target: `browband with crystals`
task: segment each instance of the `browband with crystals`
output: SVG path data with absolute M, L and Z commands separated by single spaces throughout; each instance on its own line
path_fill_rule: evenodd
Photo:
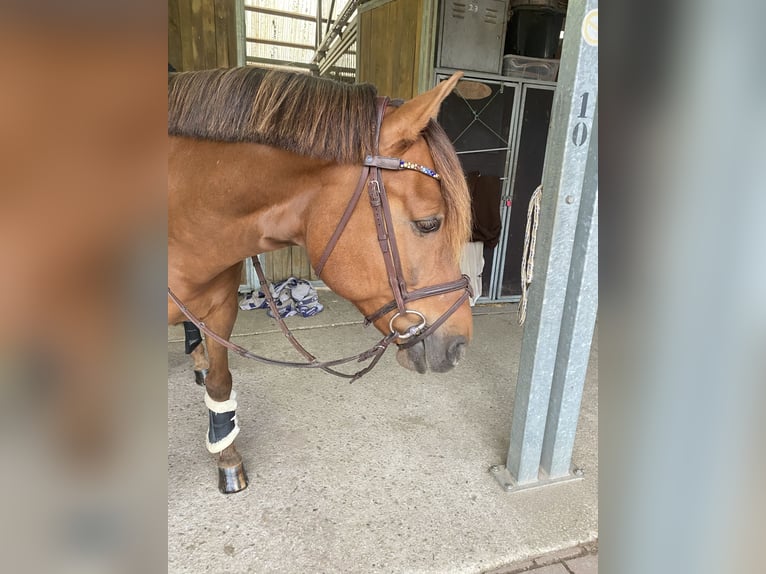
M 406 169 L 418 171 L 437 180 L 441 180 L 440 175 L 433 170 L 427 167 L 410 161 L 400 160 L 400 169 Z
M 417 171 L 434 179 L 439 180 L 441 179 L 440 175 L 432 169 L 414 162 L 403 160 L 399 158 L 380 156 L 371 156 L 367 155 L 362 165 L 390 170 L 402 170 L 404 169 Z

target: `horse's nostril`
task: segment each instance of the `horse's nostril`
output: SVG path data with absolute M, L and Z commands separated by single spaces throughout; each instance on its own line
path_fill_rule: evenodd
M 467 340 L 462 336 L 458 336 L 453 339 L 447 350 L 447 358 L 452 365 L 456 366 L 464 356 L 466 348 Z

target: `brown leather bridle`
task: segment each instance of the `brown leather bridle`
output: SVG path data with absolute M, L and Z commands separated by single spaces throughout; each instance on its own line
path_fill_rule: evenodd
M 373 313 L 365 317 L 365 325 L 369 325 L 392 311 L 396 311 L 389 321 L 389 329 L 399 342 L 399 347 L 408 348 L 423 340 L 440 326 L 472 295 L 469 278 L 465 275 L 455 281 L 408 291 L 402 268 L 394 231 L 390 207 L 382 176 L 382 170 L 396 170 L 409 169 L 423 173 L 438 180 L 440 176 L 428 168 L 397 158 L 378 156 L 378 150 L 381 124 L 390 98 L 379 96 L 376 100 L 376 123 L 374 155 L 368 155 L 363 162 L 363 169 L 357 186 L 347 206 L 316 267 L 316 274 L 321 277 L 321 273 L 356 207 L 366 184 L 375 222 L 378 240 L 385 264 L 390 285 L 394 299 Z M 407 308 L 407 303 L 425 298 L 444 294 L 463 289 L 463 294 L 449 309 L 430 325 L 420 312 Z M 416 316 L 419 321 L 404 332 L 397 332 L 392 325 L 397 317 Z
M 321 362 L 298 342 L 280 315 L 257 256 L 252 258 L 268 304 L 281 329 L 293 346 L 310 362 L 302 363 L 275 360 L 260 356 L 217 335 L 189 310 L 168 286 L 168 295 L 186 317 L 211 339 L 242 356 L 272 365 L 306 368 L 319 368 L 328 373 L 354 381 L 368 372 L 374 367 L 391 342 L 398 341 L 399 348 L 409 348 L 424 340 L 448 319 L 472 294 L 469 279 L 465 274 L 455 281 L 409 291 L 403 273 L 388 199 L 382 177 L 382 170 L 414 170 L 438 180 L 439 176 L 429 168 L 396 158 L 379 156 L 378 151 L 381 124 L 389 101 L 388 97 L 377 97 L 376 102 L 375 155 L 369 155 L 364 159 L 362 172 L 354 192 L 315 269 L 316 273 L 320 276 L 341 235 L 345 229 L 366 186 L 374 216 L 378 240 L 394 299 L 365 318 L 365 327 L 395 310 L 389 321 L 389 333 L 370 349 L 356 355 L 332 361 Z M 462 294 L 438 319 L 429 325 L 424 315 L 418 311 L 406 308 L 409 302 L 461 290 Z M 372 359 L 368 366 L 353 374 L 342 373 L 333 368 L 338 365 L 354 361 L 359 362 Z M 417 317 L 419 321 L 402 332 L 394 329 L 394 320 L 408 315 Z

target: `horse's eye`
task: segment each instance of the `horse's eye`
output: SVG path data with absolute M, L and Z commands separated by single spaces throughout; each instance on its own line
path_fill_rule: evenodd
M 431 218 L 429 219 L 414 221 L 414 225 L 420 233 L 431 233 L 436 231 L 440 228 L 441 224 L 441 220 L 437 218 Z

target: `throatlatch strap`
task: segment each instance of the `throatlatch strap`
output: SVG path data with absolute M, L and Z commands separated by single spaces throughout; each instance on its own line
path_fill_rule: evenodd
M 329 257 L 333 251 L 340 237 L 352 215 L 357 205 L 367 181 L 371 173 L 370 166 L 377 165 L 373 162 L 378 159 L 385 160 L 391 165 L 398 169 L 400 160 L 397 158 L 377 158 L 380 129 L 387 104 L 389 100 L 387 97 L 376 97 L 376 135 L 374 152 L 374 156 L 366 156 L 361 174 L 354 192 L 335 230 L 329 240 L 321 257 L 315 269 L 316 274 L 321 277 L 321 274 Z M 380 170 L 376 170 L 378 174 Z
M 366 181 L 370 172 L 370 167 L 364 167 L 361 174 L 356 188 L 333 234 L 328 242 L 315 270 L 317 276 L 321 276 L 322 271 L 329 257 L 333 251 L 353 212 L 357 205 Z

